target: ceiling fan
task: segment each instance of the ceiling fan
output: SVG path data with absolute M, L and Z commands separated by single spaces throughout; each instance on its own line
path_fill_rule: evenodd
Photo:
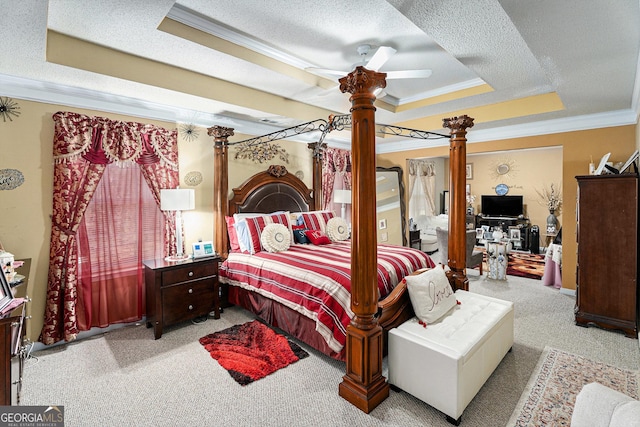
M 379 46 L 371 58 L 367 60 L 367 55 L 371 52 L 372 46 L 368 44 L 362 44 L 357 47 L 357 51 L 361 58 L 360 62 L 353 64 L 350 71 L 338 70 L 310 67 L 305 70 L 315 74 L 331 78 L 340 77 L 344 77 L 358 66 L 362 66 L 370 70 L 377 71 L 397 52 L 394 48 L 387 46 Z M 428 69 L 420 70 L 409 70 L 391 71 L 387 72 L 386 80 L 397 79 L 422 78 L 427 78 L 432 74 L 432 70 Z M 387 94 L 379 90 L 376 95 L 379 99 Z

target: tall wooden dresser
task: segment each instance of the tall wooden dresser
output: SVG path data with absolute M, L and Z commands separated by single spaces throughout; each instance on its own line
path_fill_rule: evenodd
M 622 331 L 629 337 L 637 338 L 638 330 L 638 310 L 640 303 L 638 288 L 638 174 L 623 174 L 618 175 L 578 176 L 577 237 L 578 246 L 577 267 L 577 296 L 575 312 L 576 324 L 582 326 L 595 325 L 603 328 Z

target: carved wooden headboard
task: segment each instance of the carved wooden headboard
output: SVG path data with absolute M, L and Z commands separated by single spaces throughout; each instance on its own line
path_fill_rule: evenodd
M 305 212 L 315 205 L 313 191 L 306 186 L 299 178 L 288 172 L 283 165 L 272 165 L 266 171 L 255 174 L 239 187 L 232 190 L 234 194 L 229 203 L 229 215 L 236 213 L 249 212 L 270 213 L 276 211 Z

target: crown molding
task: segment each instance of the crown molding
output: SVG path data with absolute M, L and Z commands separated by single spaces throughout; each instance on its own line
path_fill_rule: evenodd
M 203 16 L 192 10 L 177 3 L 175 3 L 166 16 L 170 19 L 235 44 L 284 63 L 303 70 L 307 68 L 316 66 L 297 57 L 272 47 L 236 30 L 232 29 Z

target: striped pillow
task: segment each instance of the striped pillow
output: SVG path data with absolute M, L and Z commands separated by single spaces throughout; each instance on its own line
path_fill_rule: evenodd
M 331 219 L 335 217 L 334 211 L 314 211 L 310 212 L 302 212 L 299 221 L 302 226 L 303 224 L 305 228 L 309 230 L 318 230 L 324 233 L 326 232 L 326 223 Z
M 247 229 L 249 233 L 251 244 L 251 248 L 248 250 L 253 254 L 265 250 L 261 242 L 261 238 L 262 232 L 266 226 L 266 225 L 275 223 L 284 225 L 289 230 L 290 244 L 294 242 L 291 225 L 289 219 L 289 212 L 283 212 L 283 213 L 259 216 L 247 218 L 244 219 L 247 225 Z

